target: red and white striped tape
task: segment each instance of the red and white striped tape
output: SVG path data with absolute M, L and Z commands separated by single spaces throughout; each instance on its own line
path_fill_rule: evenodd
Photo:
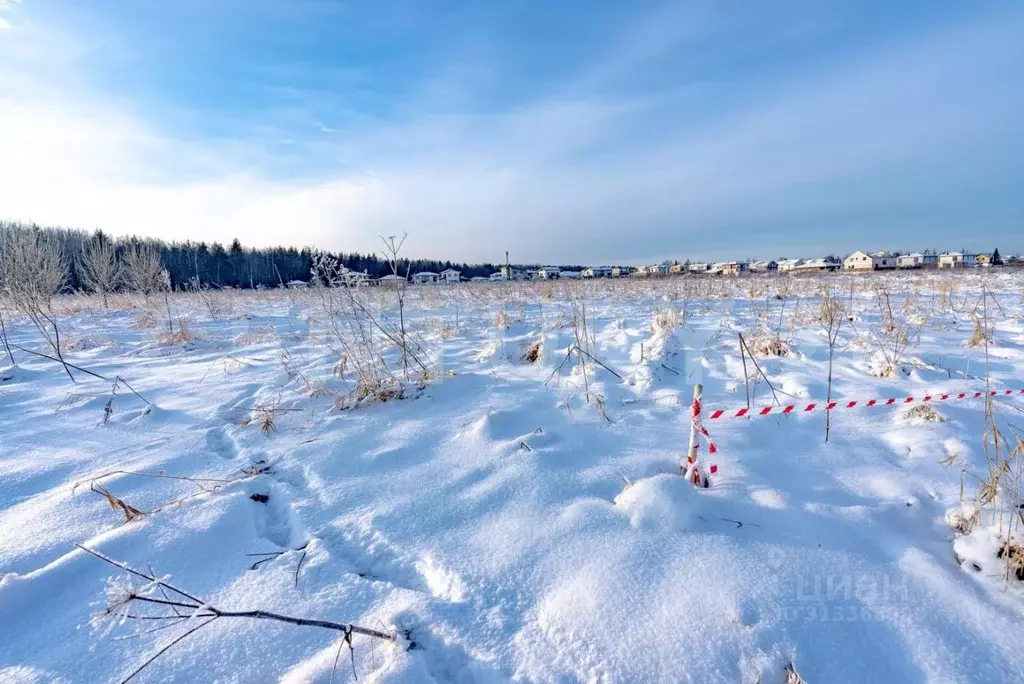
M 707 416 L 710 421 L 725 418 L 738 418 L 746 416 L 763 416 L 771 414 L 787 414 L 795 412 L 805 413 L 820 410 L 850 409 L 858 407 L 883 406 L 914 403 L 919 398 L 909 396 L 898 398 L 809 403 L 805 405 L 764 406 L 760 408 L 721 409 L 713 411 Z M 921 403 L 979 398 L 983 396 L 1000 396 L 1024 394 L 1024 389 L 1018 390 L 1009 389 L 1005 390 L 991 390 L 987 392 L 969 392 L 929 395 L 925 395 L 919 399 Z M 702 434 L 708 435 L 701 425 Z

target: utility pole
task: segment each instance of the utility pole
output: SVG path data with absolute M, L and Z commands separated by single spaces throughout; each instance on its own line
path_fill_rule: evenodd
M 505 253 L 506 257 L 506 273 L 505 271 L 506 280 L 512 280 L 509 259 L 509 253 L 506 249 Z

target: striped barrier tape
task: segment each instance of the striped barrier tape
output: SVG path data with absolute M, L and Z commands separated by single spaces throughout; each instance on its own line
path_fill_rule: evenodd
M 738 418 L 746 416 L 765 416 L 771 414 L 787 414 L 795 412 L 805 413 L 820 410 L 850 409 L 858 407 L 883 406 L 914 403 L 919 398 L 909 396 L 898 398 L 809 403 L 805 405 L 766 406 L 759 408 L 721 409 L 713 411 L 707 416 L 710 421 L 725 418 Z M 987 392 L 967 392 L 930 395 L 926 395 L 920 398 L 921 403 L 979 398 L 983 396 L 1000 396 L 1024 394 L 1024 389 L 1018 390 L 1006 389 L 1008 390 L 991 390 Z M 701 426 L 702 433 L 707 437 L 707 432 Z

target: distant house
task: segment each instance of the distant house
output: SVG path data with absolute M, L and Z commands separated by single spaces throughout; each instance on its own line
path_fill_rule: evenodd
M 710 274 L 735 276 L 749 271 L 749 265 L 745 262 L 729 261 L 731 262 L 717 262 L 711 265 Z
M 991 255 L 987 254 L 977 254 L 975 258 L 975 263 L 979 266 L 984 267 L 988 267 L 992 265 L 992 259 Z
M 938 261 L 937 265 L 939 269 L 947 269 L 962 268 L 964 265 L 964 255 L 959 252 L 952 252 L 938 255 Z
M 810 259 L 790 269 L 790 273 L 799 274 L 826 272 L 830 272 L 840 269 L 840 264 L 824 259 Z
M 874 261 L 874 270 L 889 270 L 897 268 L 897 261 L 898 257 L 884 250 L 876 252 L 871 255 Z
M 616 278 L 623 277 L 627 277 L 631 275 L 636 270 L 630 266 L 614 266 L 611 270 L 611 277 Z
M 686 265 L 677 263 L 670 266 L 669 270 L 671 274 L 683 274 L 686 270 Z
M 393 287 L 398 286 L 406 282 L 405 278 L 401 276 L 393 274 L 387 274 L 378 279 L 378 283 L 383 286 L 391 286 Z
M 527 272 L 520 268 L 509 266 L 511 265 L 503 265 L 499 268 L 502 275 L 502 279 L 506 280 L 517 281 L 527 280 L 528 278 Z
M 351 287 L 364 287 L 376 285 L 377 281 L 366 272 L 359 272 L 350 270 L 345 272 L 343 276 L 346 286 Z
M 558 277 L 561 279 L 569 279 L 573 280 L 580 279 L 581 275 L 579 271 L 565 270 L 559 272 Z
M 459 283 L 461 279 L 461 272 L 453 269 L 446 269 L 439 274 L 439 281 L 446 283 Z
M 493 282 L 506 280 L 505 276 L 503 272 L 499 271 L 491 274 L 487 279 Z
M 538 270 L 538 278 L 545 280 L 551 280 L 556 279 L 560 276 L 561 269 L 553 266 L 547 266 Z
M 756 261 L 751 263 L 749 267 L 749 271 L 756 273 L 765 273 L 776 272 L 779 267 L 779 263 L 773 260 L 767 261 Z
M 439 275 L 433 272 L 426 271 L 424 272 L 419 272 L 412 275 L 412 281 L 416 284 L 428 284 L 437 282 Z
M 581 276 L 586 279 L 599 278 L 605 278 L 612 277 L 612 268 L 608 266 L 596 266 L 586 268 L 581 272 Z
M 924 255 L 920 253 L 909 253 L 911 254 L 902 255 L 897 258 L 897 267 L 900 269 L 915 269 L 924 267 Z
M 285 285 L 290 289 L 303 289 L 308 287 L 308 283 L 306 281 L 298 280 L 291 280 Z
M 696 262 L 689 265 L 689 271 L 692 273 L 696 273 L 700 274 L 707 273 L 711 268 L 711 264 L 704 262 Z
M 640 277 L 651 277 L 669 274 L 669 265 L 665 264 L 654 264 L 652 265 L 642 265 L 638 267 L 633 275 Z
M 875 266 L 874 258 L 870 255 L 861 251 L 856 251 L 845 258 L 843 262 L 843 270 L 850 271 L 869 271 L 874 270 Z
M 470 282 L 477 283 L 486 282 L 490 282 L 492 278 L 480 276 L 475 276 L 470 278 Z
M 936 268 L 938 261 L 938 256 L 932 251 L 927 250 L 923 253 L 922 266 L 924 268 Z
M 778 262 L 778 272 L 789 272 L 798 266 L 804 263 L 804 260 L 800 259 L 783 259 Z

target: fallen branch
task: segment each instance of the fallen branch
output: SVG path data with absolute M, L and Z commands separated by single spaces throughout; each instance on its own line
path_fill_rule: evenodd
M 121 684 L 128 682 L 170 649 L 192 634 L 221 618 L 240 618 L 273 621 L 297 626 L 321 628 L 341 632 L 344 640 L 351 648 L 353 635 L 360 635 L 396 643 L 398 635 L 349 623 L 291 616 L 263 610 L 233 611 L 222 610 L 157 576 L 153 572 L 146 573 L 82 545 L 75 545 L 81 550 L 133 576 L 146 580 L 152 586 L 179 596 L 177 600 L 152 598 L 133 588 L 114 605 L 108 606 L 104 615 L 117 619 L 124 617 L 140 620 L 160 620 L 179 621 L 182 617 L 203 619 L 199 623 L 176 637 L 160 649 L 122 680 Z M 129 614 L 128 609 L 132 604 L 158 606 L 169 612 L 153 615 Z M 184 609 L 182 613 L 177 612 L 178 608 Z

